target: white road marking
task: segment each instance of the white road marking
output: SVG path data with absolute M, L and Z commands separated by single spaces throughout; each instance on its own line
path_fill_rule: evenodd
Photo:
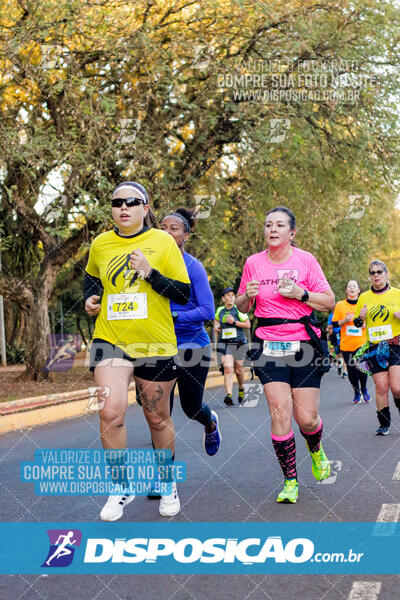
M 393 481 L 400 481 L 400 461 L 397 465 L 393 478 Z
M 381 589 L 382 584 L 379 582 L 369 582 L 357 581 L 353 583 L 348 600 L 377 600 Z
M 395 534 L 397 522 L 400 520 L 400 504 L 383 504 L 377 519 L 377 523 L 375 526 L 373 535 L 387 536 Z M 392 525 L 385 525 L 385 527 L 380 527 L 380 523 L 389 523 Z

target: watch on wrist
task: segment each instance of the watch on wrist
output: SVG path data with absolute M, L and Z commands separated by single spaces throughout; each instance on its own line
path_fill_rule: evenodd
M 301 302 L 305 303 L 306 302 L 309 300 L 309 293 L 307 289 L 304 289 L 304 290 L 303 294 L 301 298 Z

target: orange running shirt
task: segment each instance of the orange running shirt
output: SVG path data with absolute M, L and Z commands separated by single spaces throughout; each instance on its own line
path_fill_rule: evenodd
M 366 341 L 366 329 L 365 325 L 361 328 L 355 327 L 353 320 L 341 326 L 340 339 L 340 350 L 353 352 L 362 346 Z M 356 304 L 351 304 L 345 299 L 336 304 L 332 321 L 338 321 L 344 319 L 347 313 L 355 313 Z

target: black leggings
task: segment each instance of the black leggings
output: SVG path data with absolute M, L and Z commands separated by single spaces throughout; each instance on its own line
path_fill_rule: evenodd
M 188 418 L 195 420 L 205 426 L 210 425 L 212 421 L 210 407 L 202 401 L 204 392 L 205 384 L 209 369 L 211 357 L 211 346 L 207 346 L 200 348 L 182 348 L 178 349 L 179 364 L 177 375 L 177 379 L 176 383 L 171 391 L 170 400 L 171 413 L 172 413 L 175 385 L 178 384 L 179 395 L 182 409 Z
M 198 348 L 182 348 L 178 349 L 178 357 L 176 361 L 179 365 L 177 371 L 177 379 L 171 391 L 170 400 L 170 413 L 172 414 L 175 386 L 178 384 L 179 395 L 182 409 L 188 418 L 195 420 L 205 426 L 211 425 L 212 420 L 210 407 L 202 401 L 204 393 L 205 384 L 209 369 L 211 357 L 211 346 Z M 137 401 L 141 406 L 141 402 L 138 390 L 136 390 L 136 397 Z
M 360 371 L 356 368 L 354 364 L 353 357 L 356 351 L 352 352 L 342 350 L 343 359 L 347 366 L 348 375 L 349 381 L 353 388 L 355 392 L 360 392 L 360 386 L 361 390 L 366 389 L 367 385 L 367 381 L 368 375 Z

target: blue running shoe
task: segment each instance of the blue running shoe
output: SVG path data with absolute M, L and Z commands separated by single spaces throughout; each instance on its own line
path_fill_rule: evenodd
M 364 402 L 366 403 L 370 402 L 371 398 L 369 394 L 367 389 L 365 388 L 366 389 L 362 389 L 362 393 Z
M 361 393 L 359 392 L 355 392 L 353 400 L 352 399 L 353 404 L 356 404 L 361 402 Z
M 205 450 L 208 455 L 211 456 L 215 455 L 218 451 L 221 441 L 222 437 L 219 428 L 218 417 L 216 411 L 211 411 L 212 419 L 216 425 L 216 429 L 211 433 L 204 433 L 203 441 Z
M 389 434 L 389 428 L 384 426 L 380 426 L 376 431 L 376 435 L 383 436 L 385 436 Z

